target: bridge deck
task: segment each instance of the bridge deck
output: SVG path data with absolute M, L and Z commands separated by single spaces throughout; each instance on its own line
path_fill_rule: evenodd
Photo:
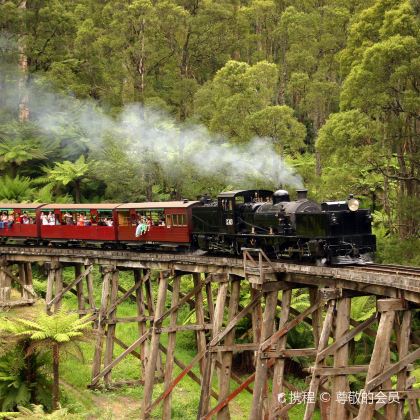
M 243 260 L 241 258 L 201 255 L 190 253 L 152 253 L 116 250 L 103 250 L 75 248 L 67 249 L 40 247 L 18 247 L 2 246 L 0 250 L 0 254 L 7 255 L 7 260 L 18 262 L 23 261 L 30 262 L 54 260 L 58 260 L 62 263 L 105 264 L 114 264 L 118 267 L 178 271 L 190 273 L 229 273 L 245 277 Z M 396 298 L 403 298 L 409 301 L 420 304 L 420 269 L 394 266 L 347 266 L 323 267 L 279 261 L 271 261 L 271 267 L 275 275 L 268 275 L 268 280 L 279 280 L 316 286 L 342 288 L 368 294 L 372 294 Z

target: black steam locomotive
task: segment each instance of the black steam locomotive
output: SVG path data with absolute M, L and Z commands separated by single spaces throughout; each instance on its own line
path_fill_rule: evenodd
M 206 197 L 201 198 L 202 205 L 192 208 L 192 237 L 194 245 L 201 250 L 234 254 L 240 254 L 242 248 L 261 248 L 270 256 L 276 258 L 289 257 L 295 259 L 313 260 L 319 263 L 344 264 L 364 263 L 371 261 L 371 255 L 376 249 L 376 240 L 371 230 L 371 215 L 368 209 L 359 209 L 359 201 L 351 196 L 345 201 L 324 202 L 319 204 L 307 198 L 307 190 L 297 190 L 297 200 L 291 200 L 288 192 L 284 190 L 274 192 L 266 190 L 243 190 L 220 193 L 216 202 Z

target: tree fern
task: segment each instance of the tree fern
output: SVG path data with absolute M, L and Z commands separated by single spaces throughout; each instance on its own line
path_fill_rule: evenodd
M 57 162 L 53 168 L 45 166 L 42 169 L 45 175 L 40 177 L 36 181 L 36 183 L 42 185 L 62 186 L 66 187 L 70 185 L 73 190 L 76 202 L 80 202 L 80 187 L 82 182 L 87 178 L 88 178 L 94 163 L 93 161 L 87 162 L 84 155 L 82 155 L 74 162 L 69 161 Z
M 34 321 L 23 318 L 10 318 L 2 329 L 7 332 L 23 339 L 29 339 L 31 342 L 28 352 L 47 350 L 52 350 L 53 356 L 53 372 L 54 376 L 53 393 L 53 408 L 57 408 L 59 399 L 59 358 L 61 348 L 65 346 L 74 345 L 85 337 L 91 328 L 91 321 L 89 321 L 89 315 L 79 319 L 78 314 L 72 313 L 67 313 L 63 311 L 59 311 L 51 316 L 41 313 Z
M 72 419 L 79 419 L 81 415 L 74 414 L 70 414 L 66 408 L 61 408 L 50 413 L 45 412 L 44 407 L 40 405 L 31 404 L 31 408 L 18 406 L 19 412 L 14 418 L 27 420 L 30 419 L 41 419 L 58 420 L 63 418 Z
M 17 176 L 13 178 L 7 175 L 0 177 L 0 200 L 10 202 L 22 202 L 31 200 L 34 192 L 32 188 L 31 180 L 27 177 L 23 177 Z
M 73 201 L 72 197 L 67 194 L 63 195 L 59 194 L 54 194 L 54 188 L 55 188 L 53 184 L 50 183 L 46 185 L 34 192 L 34 201 L 41 203 L 49 203 L 53 202 L 60 203 L 72 203 Z M 33 184 L 43 185 L 46 182 L 37 183 L 39 182 L 33 182 Z

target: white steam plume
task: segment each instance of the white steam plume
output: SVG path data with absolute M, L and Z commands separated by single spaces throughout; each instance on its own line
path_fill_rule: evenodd
M 250 178 L 264 183 L 268 186 L 278 186 L 282 184 L 300 188 L 303 180 L 284 161 L 275 151 L 270 139 L 256 137 L 246 144 L 240 145 L 229 144 L 223 137 L 212 134 L 202 125 L 178 124 L 167 115 L 145 108 L 139 105 L 133 105 L 124 109 L 117 124 L 119 128 L 130 141 L 129 154 L 135 158 L 141 160 L 146 151 L 154 160 L 158 162 L 165 172 L 173 175 L 185 165 L 190 165 L 197 173 L 209 176 L 223 174 L 229 184 L 240 186 L 249 185 Z
M 223 177 L 226 184 L 246 188 L 254 186 L 256 182 L 269 188 L 275 188 L 281 185 L 287 185 L 291 187 L 302 187 L 302 179 L 284 161 L 275 151 L 270 139 L 256 138 L 243 145 L 233 145 L 221 136 L 210 133 L 203 125 L 180 124 L 167 114 L 138 104 L 125 107 L 115 119 L 103 113 L 93 101 L 75 99 L 69 95 L 65 96 L 51 91 L 42 79 L 33 78 L 28 87 L 29 105 L 32 119 L 46 135 L 54 137 L 64 132 L 71 133 L 71 137 L 85 141 L 86 147 L 94 151 L 103 146 L 104 138 L 111 136 L 128 140 L 127 156 L 140 164 L 151 158 L 158 164 L 170 179 L 184 176 L 186 169 L 191 168 L 195 173 L 207 176 Z M 0 102 L 1 108 L 16 111 L 19 100 L 18 76 L 10 77 L 10 70 L 2 91 L 3 98 Z M 6 68 L 0 65 L 0 74 Z

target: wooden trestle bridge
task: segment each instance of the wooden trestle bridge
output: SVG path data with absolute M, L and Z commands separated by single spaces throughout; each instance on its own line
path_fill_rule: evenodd
M 37 297 L 32 286 L 32 264 L 41 263 L 47 272 L 46 310 L 51 313 L 60 308 L 63 296 L 70 292 L 76 294 L 79 314 L 91 313 L 97 334 L 90 387 L 112 387 L 119 384 L 111 378 L 113 369 L 126 357 L 138 359 L 132 368 L 139 371 L 139 379 L 130 383 L 143 386 L 144 394 L 140 417 L 149 419 L 157 406 L 162 405 L 162 417 L 170 420 L 172 391 L 181 381 L 192 380 L 200 384 L 201 393 L 197 411 L 197 419 L 230 419 L 229 405 L 240 392 L 252 393 L 252 404 L 249 419 L 288 419 L 288 411 L 301 400 L 285 398 L 297 389 L 284 378 L 285 364 L 288 358 L 307 357 L 311 362 L 307 377 L 306 404 L 305 419 L 311 419 L 317 406 L 323 419 L 420 419 L 418 403 L 420 392 L 414 385 L 413 366 L 420 358 L 420 339 L 411 326 L 420 306 L 420 269 L 395 266 L 321 267 L 271 261 L 259 250 L 244 250 L 244 259 L 188 254 L 150 253 L 97 250 L 2 246 L 0 250 L 0 305 L 4 311 L 12 306 L 33 303 Z M 369 365 L 349 365 L 349 355 L 352 342 L 360 333 L 373 337 L 374 345 Z M 195 332 L 197 353 L 187 366 L 176 357 L 176 333 L 187 330 Z M 376 298 L 376 313 L 361 323 L 350 317 L 352 298 L 368 294 Z M 301 323 L 310 324 L 313 334 L 313 348 L 290 348 L 286 345 L 288 332 Z M 237 376 L 232 369 L 233 353 L 252 352 L 255 367 L 246 378 Z M 125 343 L 116 333 L 119 324 L 132 322 L 138 325 L 138 337 L 133 343 Z M 301 313 L 291 306 L 292 293 L 296 288 L 309 295 L 310 306 Z M 102 274 L 102 290 L 100 307 L 94 302 L 93 266 L 99 266 Z M 245 316 L 251 326 L 249 343 L 238 342 L 234 330 Z M 128 298 L 136 303 L 137 317 L 117 317 L 118 306 Z M 177 315 L 183 304 L 195 311 L 195 324 L 180 325 Z M 350 392 L 349 375 L 365 375 L 362 389 Z M 125 290 L 119 283 L 119 271 L 133 272 L 132 286 Z M 181 293 L 180 287 L 182 276 L 193 276 L 193 290 Z M 74 280 L 63 282 L 63 267 L 74 266 Z M 163 382 L 163 393 L 153 400 L 153 386 L 158 381 Z M 250 299 L 246 306 L 239 305 L 241 292 L 249 293 Z M 114 353 L 115 344 L 124 350 L 116 357 Z M 20 290 L 20 298 L 10 291 L 12 286 Z M 162 334 L 168 334 L 167 346 L 161 342 Z M 182 370 L 180 374 L 174 375 L 174 364 Z M 192 371 L 195 366 L 199 367 L 199 374 Z M 398 357 L 391 360 L 391 352 Z

